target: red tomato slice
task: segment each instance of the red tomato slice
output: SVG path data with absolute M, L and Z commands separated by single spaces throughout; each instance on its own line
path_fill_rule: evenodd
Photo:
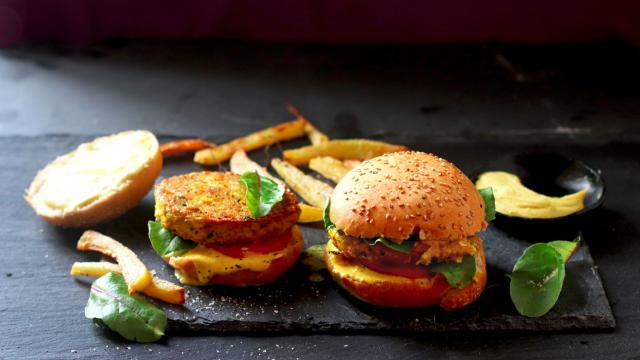
M 419 278 L 423 278 L 429 276 L 430 272 L 427 268 L 423 266 L 413 265 L 391 264 L 380 263 L 371 261 L 367 259 L 361 259 L 355 259 L 355 261 L 359 262 L 363 265 L 377 272 L 391 275 L 395 275 L 413 279 Z
M 240 259 L 243 258 L 246 252 L 251 252 L 264 254 L 278 251 L 284 249 L 292 240 L 292 231 L 290 230 L 278 235 L 265 237 L 252 242 L 247 242 L 235 244 L 223 245 L 209 245 L 208 247 L 213 249 L 227 256 Z

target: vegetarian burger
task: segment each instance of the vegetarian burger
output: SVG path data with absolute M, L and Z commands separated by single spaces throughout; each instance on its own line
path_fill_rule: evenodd
M 442 158 L 422 152 L 397 152 L 370 159 L 352 170 L 338 183 L 325 210 L 325 224 L 329 238 L 325 254 L 328 268 L 334 279 L 351 294 L 365 302 L 386 307 L 415 307 L 438 305 L 447 310 L 463 307 L 477 299 L 486 285 L 486 266 L 482 242 L 475 234 L 486 228 L 484 200 L 472 183 L 457 167 Z
M 165 179 L 155 188 L 155 216 L 158 223 L 149 222 L 149 235 L 155 250 L 176 270 L 176 274 L 182 283 L 196 285 L 221 284 L 235 286 L 256 286 L 274 281 L 294 265 L 303 247 L 303 238 L 296 222 L 300 212 L 296 195 L 280 185 L 253 172 L 253 190 L 267 189 L 267 185 L 273 185 L 276 193 L 280 189 L 280 201 L 272 201 L 270 211 L 259 216 L 253 215 L 249 208 L 249 185 L 242 182 L 239 174 L 204 171 L 175 176 Z

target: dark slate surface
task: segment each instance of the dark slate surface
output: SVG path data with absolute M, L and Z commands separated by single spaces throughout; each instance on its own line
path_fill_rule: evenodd
M 366 305 L 347 296 L 333 281 L 313 282 L 308 279 L 310 272 L 300 264 L 277 283 L 257 289 L 190 288 L 186 307 L 168 311 L 174 329 L 220 332 L 319 331 L 387 331 L 517 330 L 609 329 L 616 325 L 600 280 L 586 243 L 569 263 L 565 294 L 554 311 L 544 317 L 532 319 L 517 315 L 509 299 L 507 278 L 503 274 L 511 271 L 516 260 L 529 243 L 519 234 L 515 236 L 504 229 L 498 220 L 483 236 L 487 249 L 486 255 L 490 271 L 487 290 L 479 302 L 464 311 L 448 312 L 436 309 L 388 310 Z M 483 169 L 477 167 L 479 153 L 473 148 L 483 148 L 483 155 L 493 159 L 491 167 L 483 170 L 500 169 L 517 171 L 511 159 L 520 150 L 517 146 L 507 150 L 496 150 L 481 144 L 452 145 L 443 144 L 437 148 L 439 154 L 457 153 L 461 156 L 456 163 L 463 168 Z M 536 231 L 541 237 L 535 241 L 551 241 L 550 234 L 566 233 L 571 240 L 584 228 L 585 222 L 578 220 L 575 224 L 519 225 L 527 232 Z M 193 164 L 187 156 L 168 161 L 162 176 L 201 170 L 199 166 Z M 302 226 L 307 246 L 326 242 L 325 232 L 318 227 Z M 279 155 L 278 146 L 267 152 L 257 151 L 252 154 L 253 159 L 266 166 L 270 157 Z M 400 142 L 413 148 L 430 151 L 434 149 L 405 136 Z M 147 241 L 139 234 L 125 234 L 139 242 Z M 154 254 L 150 247 L 144 251 L 151 258 Z M 156 259 L 154 269 L 162 265 Z M 170 271 L 162 276 L 171 276 Z M 284 144 L 285 148 L 295 145 Z M 588 241 L 589 233 L 584 235 Z
M 494 359 L 637 358 L 640 354 L 637 334 L 640 330 L 638 243 L 640 183 L 639 147 L 640 82 L 637 51 L 618 44 L 560 47 L 511 47 L 489 46 L 441 47 L 340 47 L 237 44 L 128 44 L 115 42 L 86 49 L 35 47 L 0 52 L 0 174 L 2 199 L 0 230 L 0 358 L 229 358 L 418 358 L 433 357 L 455 359 L 486 357 Z M 288 118 L 283 107 L 290 101 L 334 137 L 381 136 L 399 142 L 410 140 L 459 164 L 468 173 L 509 163 L 511 154 L 535 148 L 565 153 L 581 158 L 604 172 L 608 196 L 602 208 L 585 218 L 583 232 L 602 279 L 616 319 L 616 329 L 609 331 L 428 333 L 395 331 L 382 334 L 347 335 L 343 332 L 312 335 L 292 331 L 250 336 L 240 334 L 188 336 L 173 333 L 159 344 L 133 344 L 92 325 L 82 314 L 88 290 L 85 282 L 71 280 L 67 274 L 71 261 L 96 258 L 72 250 L 80 231 L 56 229 L 35 218 L 20 196 L 36 171 L 61 152 L 73 150 L 78 138 L 66 136 L 40 137 L 44 134 L 103 134 L 131 128 L 147 128 L 160 134 L 201 135 L 220 141 Z M 146 201 L 122 219 L 97 229 L 113 234 L 130 234 L 135 250 L 146 249 L 139 223 L 145 223 L 153 203 Z M 510 224 L 501 224 L 519 239 L 532 241 L 551 240 L 551 235 L 537 228 L 526 230 Z M 573 237 L 571 227 L 566 235 L 554 227 L 553 237 Z M 150 264 L 157 260 L 156 255 L 143 257 Z
M 177 333 L 205 331 L 217 333 L 229 332 L 264 333 L 283 331 L 321 332 L 326 331 L 363 332 L 483 330 L 523 330 L 612 329 L 616 323 L 587 245 L 593 237 L 586 217 L 569 224 L 532 225 L 520 224 L 521 233 L 512 234 L 500 224 L 506 219 L 498 219 L 482 236 L 486 244 L 486 254 L 489 270 L 487 290 L 478 302 L 461 311 L 447 312 L 437 309 L 388 310 L 366 305 L 350 297 L 328 278 L 320 283 L 308 280 L 310 272 L 300 264 L 276 283 L 256 289 L 234 289 L 218 287 L 188 287 L 188 301 L 184 307 L 166 307 L 170 321 L 170 332 Z M 43 223 L 15 196 L 28 182 L 28 176 L 37 170 L 36 164 L 46 163 L 53 154 L 60 154 L 90 138 L 73 136 L 21 138 L 1 138 L 3 148 L 11 148 L 31 160 L 26 162 L 20 157 L 4 156 L 4 162 L 13 174 L 22 174 L 24 181 L 10 181 L 3 198 L 12 199 L 11 223 L 19 219 L 24 222 L 18 231 L 13 231 L 17 242 L 32 245 L 34 254 L 43 253 L 47 264 L 66 271 L 73 261 L 94 260 L 99 258 L 98 254 L 76 252 L 73 245 L 80 230 L 58 229 Z M 507 278 L 503 275 L 512 269 L 514 262 L 528 244 L 527 240 L 542 241 L 574 238 L 580 232 L 584 233 L 585 243 L 568 263 L 565 288 L 555 309 L 543 318 L 529 318 L 517 315 L 509 299 Z M 96 228 L 134 249 L 147 265 L 165 279 L 175 280 L 171 269 L 153 252 L 146 237 L 146 222 L 153 218 L 153 199 L 150 193 L 137 208 L 114 222 L 102 225 Z M 511 158 L 525 149 L 516 146 L 504 147 L 478 143 L 426 146 L 406 137 L 402 143 L 416 149 L 436 152 L 453 160 L 466 172 L 499 169 L 517 171 Z M 167 160 L 160 178 L 202 169 L 185 156 Z M 318 227 L 303 226 L 306 245 L 325 243 L 325 232 Z M 81 280 L 76 284 L 69 278 L 63 287 L 48 287 L 48 291 L 66 292 L 71 287 L 86 292 L 86 281 Z M 253 154 L 256 161 L 265 165 L 268 157 L 278 155 L 275 147 L 267 153 L 257 152 Z M 5 282 L 37 274 L 17 272 L 16 276 L 5 277 Z M 492 158 L 490 167 L 484 169 L 478 148 L 483 148 L 482 158 Z M 41 248 L 52 244 L 57 255 L 53 257 Z M 560 148 L 564 154 L 576 153 L 575 149 Z M 35 236 L 27 234 L 39 228 L 41 232 Z

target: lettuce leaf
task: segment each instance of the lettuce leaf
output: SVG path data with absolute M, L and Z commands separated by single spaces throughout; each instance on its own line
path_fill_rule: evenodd
M 90 319 L 95 319 L 100 321 L 112 330 L 129 340 L 144 343 L 158 341 L 164 334 L 167 323 L 167 318 L 165 312 L 147 301 L 139 295 L 129 295 L 127 286 L 122 275 L 111 272 L 104 275 L 93 282 L 88 301 L 85 308 L 85 316 Z
M 153 221 L 148 221 L 148 236 L 152 246 L 156 253 L 158 253 L 161 257 L 174 256 L 179 256 L 189 251 L 197 245 L 195 242 L 184 240 L 163 227 L 160 223 Z
M 465 256 L 460 263 L 454 262 L 443 262 L 430 264 L 429 267 L 430 271 L 442 274 L 446 278 L 448 283 L 453 287 L 458 289 L 463 288 L 470 284 L 474 277 L 476 272 L 476 262 L 474 256 Z
M 285 190 L 284 186 L 267 177 L 261 175 L 256 171 L 247 171 L 241 175 L 239 181 L 246 186 L 246 202 L 249 212 L 256 218 L 262 217 L 268 215 L 274 205 L 281 201 L 282 201 Z
M 554 307 L 561 293 L 565 276 L 565 264 L 576 249 L 580 237 L 573 241 L 554 241 L 547 243 L 539 243 L 529 246 L 523 253 L 517 261 L 510 276 L 510 296 L 518 312 L 522 315 L 529 317 L 539 317 L 544 315 Z
M 478 190 L 484 200 L 485 204 L 485 220 L 489 222 L 495 219 L 495 212 L 496 214 L 495 205 L 495 200 L 493 192 L 491 187 Z

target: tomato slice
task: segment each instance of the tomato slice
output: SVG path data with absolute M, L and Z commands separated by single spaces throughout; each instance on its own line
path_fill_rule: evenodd
M 279 235 L 273 236 L 269 236 L 250 242 L 246 242 L 234 244 L 222 245 L 208 245 L 208 247 L 217 251 L 227 256 L 240 259 L 244 257 L 246 252 L 251 252 L 264 254 L 278 251 L 284 249 L 292 240 L 292 231 L 290 230 Z
M 356 261 L 369 268 L 377 272 L 378 272 L 390 275 L 395 275 L 413 279 L 426 277 L 430 275 L 430 272 L 427 267 L 416 265 L 392 264 L 388 263 L 371 261 L 371 260 L 364 258 L 360 258 L 356 259 L 351 259 L 352 261 Z

